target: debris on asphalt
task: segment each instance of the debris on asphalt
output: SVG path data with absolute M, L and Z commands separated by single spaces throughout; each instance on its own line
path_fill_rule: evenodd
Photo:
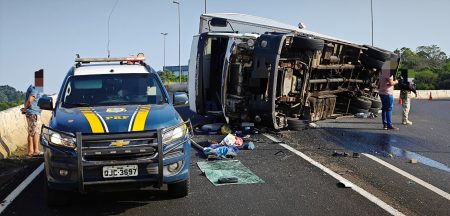
M 205 132 L 217 134 L 220 129 L 224 123 L 213 123 L 211 124 L 206 124 L 202 126 L 201 125 L 201 130 Z
M 243 146 L 243 149 L 247 150 L 251 150 L 255 149 L 255 146 L 253 142 L 252 141 L 248 141 L 250 142 L 246 142 Z
M 221 177 L 218 179 L 218 183 L 222 184 L 231 183 L 238 183 L 238 178 L 236 177 Z
M 356 152 L 354 152 L 352 156 L 354 158 L 360 158 L 360 154 Z
M 319 128 L 319 124 L 318 126 L 317 124 L 312 122 L 313 123 L 309 123 L 309 127 L 312 128 Z
M 216 159 L 229 158 L 233 158 L 237 156 L 238 148 L 234 146 L 226 146 L 212 145 L 211 147 L 207 147 L 203 149 L 203 153 L 207 156 L 208 159 Z
M 224 161 L 205 161 L 197 162 L 197 164 L 200 169 L 210 181 L 212 183 L 216 186 L 220 186 L 230 184 L 246 184 L 265 183 L 262 179 L 256 175 L 249 169 L 243 165 L 240 161 L 236 160 L 228 160 Z
M 232 132 L 231 128 L 227 125 L 225 124 L 221 126 L 220 129 L 220 133 L 223 135 L 231 134 Z
M 332 155 L 332 156 L 339 157 L 337 156 L 342 157 L 347 157 L 350 155 L 348 153 L 344 152 L 342 152 L 334 151 Z
M 417 159 L 411 159 L 409 162 L 412 164 L 416 164 L 417 163 Z
M 357 113 L 353 116 L 356 118 L 368 118 L 370 119 L 378 117 L 373 113 L 371 112 L 369 113 Z

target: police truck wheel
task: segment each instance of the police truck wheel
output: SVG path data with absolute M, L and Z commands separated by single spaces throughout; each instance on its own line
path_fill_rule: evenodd
M 179 198 L 187 196 L 189 192 L 190 180 L 189 176 L 187 180 L 171 184 L 168 184 L 168 193 L 171 198 Z

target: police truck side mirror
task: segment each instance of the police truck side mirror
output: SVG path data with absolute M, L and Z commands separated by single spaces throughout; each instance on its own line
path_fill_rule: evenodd
M 189 101 L 187 93 L 183 92 L 174 92 L 173 95 L 173 103 L 175 106 L 178 105 L 183 105 L 188 104 L 188 99 Z
M 45 110 L 51 110 L 55 109 L 53 107 L 53 98 L 51 97 L 43 97 L 38 100 L 38 107 L 39 105 L 40 109 Z

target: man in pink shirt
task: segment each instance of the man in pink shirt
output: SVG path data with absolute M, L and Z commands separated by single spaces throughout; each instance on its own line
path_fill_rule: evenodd
M 379 94 L 382 104 L 382 115 L 383 129 L 387 130 L 389 129 L 394 130 L 398 130 L 398 128 L 394 127 L 392 123 L 392 113 L 394 105 L 394 100 L 393 96 L 394 86 L 399 82 L 396 80 L 394 80 L 393 75 L 394 69 L 392 71 L 388 60 L 383 66 L 379 76 Z

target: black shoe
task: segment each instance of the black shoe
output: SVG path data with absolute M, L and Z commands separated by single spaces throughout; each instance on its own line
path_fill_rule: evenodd
M 399 128 L 392 126 L 388 127 L 387 128 L 387 129 L 392 130 L 399 130 Z
M 384 131 L 385 130 L 388 130 L 388 127 L 387 126 L 383 126 Z

